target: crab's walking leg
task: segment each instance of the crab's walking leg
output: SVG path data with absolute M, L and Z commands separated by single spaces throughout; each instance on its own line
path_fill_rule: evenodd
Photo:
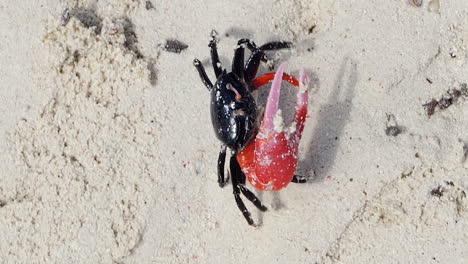
M 198 59 L 194 59 L 193 64 L 197 70 L 202 81 L 210 92 L 213 86 L 213 85 L 209 78 L 208 77 L 204 68 L 202 64 Z
M 245 80 L 248 84 L 249 83 L 254 79 L 258 71 L 261 59 L 264 57 L 264 53 L 261 49 L 257 48 L 257 47 L 253 41 L 246 39 L 244 39 L 244 41 L 249 49 L 250 49 L 252 53 L 251 54 L 247 60 L 246 65 L 245 63 L 244 72 Z
M 245 174 L 244 176 L 244 184 L 241 185 L 239 186 L 241 191 L 247 199 L 251 201 L 258 209 L 262 211 L 266 211 L 268 210 L 266 206 L 263 205 L 261 201 L 257 198 L 253 192 L 252 192 L 244 185 L 245 183 Z
M 259 210 L 263 211 L 267 211 L 267 207 L 264 206 L 261 201 L 257 198 L 255 194 L 248 189 L 245 185 L 246 181 L 246 176 L 242 171 L 240 168 L 240 164 L 239 167 L 241 173 L 239 179 L 239 187 L 241 191 L 247 199 L 253 203 Z M 238 163 L 237 159 L 236 160 Z
M 231 179 L 233 187 L 233 192 L 237 206 L 242 213 L 248 224 L 254 226 L 255 224 L 252 218 L 250 213 L 246 207 L 240 196 L 240 177 L 242 173 L 240 166 L 237 161 L 236 155 L 232 155 L 230 159 L 230 167 Z
M 234 53 L 234 57 L 232 63 L 232 72 L 234 72 L 240 79 L 244 79 L 244 57 L 245 43 L 244 39 L 240 39 L 242 40 L 239 40 L 236 48 Z
M 242 40 L 252 52 L 246 63 L 244 70 L 244 74 L 246 82 L 249 83 L 254 79 L 258 71 L 260 61 L 266 61 L 265 50 L 275 50 L 288 48 L 292 47 L 292 43 L 283 41 L 276 41 L 267 43 L 258 48 L 257 47 L 254 42 L 247 39 Z
M 274 50 L 291 48 L 293 46 L 291 42 L 285 41 L 272 41 L 261 46 L 260 49 L 264 51 L 267 50 Z
M 217 45 L 216 40 L 214 36 L 211 36 L 211 38 L 208 46 L 210 47 L 210 51 L 212 63 L 216 78 L 220 78 L 219 77 L 222 73 L 222 69 L 218 54 L 217 49 Z
M 219 154 L 218 161 L 218 168 L 217 166 L 218 172 L 218 183 L 221 188 L 224 187 L 228 180 L 229 179 L 225 179 L 224 175 L 224 171 L 226 154 L 226 145 L 222 144 L 221 147 Z

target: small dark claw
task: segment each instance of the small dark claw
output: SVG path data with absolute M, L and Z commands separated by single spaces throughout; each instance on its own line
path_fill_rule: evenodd
M 294 175 L 291 181 L 291 182 L 296 183 L 307 183 L 308 179 L 307 177 L 299 175 Z

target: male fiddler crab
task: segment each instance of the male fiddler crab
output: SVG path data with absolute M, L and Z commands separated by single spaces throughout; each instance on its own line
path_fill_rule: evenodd
M 290 48 L 293 43 L 282 41 L 276 41 L 267 43 L 259 47 L 252 41 L 248 39 L 240 39 L 235 50 L 232 66 L 232 71 L 228 72 L 222 68 L 217 51 L 217 42 L 213 35 L 209 43 L 212 63 L 217 81 L 213 84 L 209 79 L 201 62 L 196 58 L 193 63 L 203 83 L 211 93 L 211 119 L 217 137 L 222 143 L 218 158 L 218 182 L 221 188 L 229 181 L 224 174 L 224 170 L 227 147 L 231 150 L 229 170 L 233 187 L 233 193 L 238 207 L 244 216 L 249 225 L 256 226 L 251 216 L 240 196 L 240 192 L 261 211 L 267 210 L 260 200 L 246 186 L 246 177 L 255 188 L 262 190 L 278 190 L 285 187 L 291 182 L 302 183 L 306 181 L 303 177 L 294 174 L 296 169 L 298 148 L 307 113 L 308 94 L 307 89 L 308 82 L 305 71 L 301 71 L 299 81 L 291 75 L 284 73 L 285 63 L 280 65 L 276 73 L 268 73 L 256 77 L 260 62 L 266 60 L 265 51 Z M 284 129 L 282 124 L 281 113 L 278 109 L 280 86 L 282 80 L 288 81 L 295 86 L 299 86 L 294 121 L 290 128 Z M 259 128 L 256 122 L 257 114 L 256 103 L 251 93 L 259 87 L 270 81 L 274 78 L 265 108 L 262 122 Z M 244 66 L 244 52 L 246 47 L 250 50 L 251 54 Z

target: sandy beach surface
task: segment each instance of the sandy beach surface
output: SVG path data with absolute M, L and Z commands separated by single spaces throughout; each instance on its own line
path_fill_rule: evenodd
M 398 0 L 378 1 L 294 0 L 256 1 L 176 0 L 53 0 L 22 1 L 2 0 L 0 6 L 0 263 L 468 263 L 468 3 L 464 0 Z M 214 80 L 207 43 L 212 29 L 218 33 L 221 64 L 229 70 L 238 38 L 249 38 L 260 44 L 277 39 L 294 42 L 293 49 L 267 53 L 270 64 L 261 64 L 260 73 L 269 72 L 282 62 L 288 62 L 286 71 L 297 76 L 301 67 L 305 67 L 311 80 L 308 117 L 299 150 L 298 173 L 310 178 L 307 184 L 291 184 L 282 191 L 254 191 L 270 210 L 262 213 L 245 201 L 259 227 L 249 227 L 236 206 L 230 185 L 218 188 L 216 166 L 220 144 L 214 134 L 209 113 L 210 97 L 192 64 L 195 57 L 204 63 L 210 78 Z M 286 120 L 291 120 L 295 101 L 295 90 L 285 82 L 280 104 Z M 178 40 L 188 47 L 164 47 L 168 41 Z M 257 94 L 259 106 L 265 103 L 266 86 Z

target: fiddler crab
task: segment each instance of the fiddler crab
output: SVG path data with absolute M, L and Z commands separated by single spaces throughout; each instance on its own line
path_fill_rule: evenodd
M 255 188 L 262 190 L 278 190 L 287 186 L 289 182 L 302 183 L 306 182 L 306 178 L 294 174 L 296 169 L 298 148 L 307 113 L 308 93 L 308 79 L 303 68 L 300 73 L 299 81 L 294 77 L 284 72 L 285 63 L 281 64 L 275 73 L 267 73 L 256 77 L 259 66 L 261 61 L 266 61 L 265 51 L 290 48 L 293 43 L 282 41 L 269 42 L 259 47 L 252 41 L 248 39 L 240 39 L 235 50 L 232 66 L 232 71 L 228 72 L 222 68 L 218 55 L 216 40 L 213 35 L 209 43 L 212 63 L 217 81 L 213 84 L 209 79 L 201 62 L 197 58 L 193 62 L 203 83 L 211 94 L 211 119 L 217 137 L 222 143 L 218 158 L 218 184 L 223 188 L 228 181 L 224 174 L 224 170 L 227 147 L 231 152 L 229 167 L 235 201 L 249 225 L 256 226 L 240 195 L 241 193 L 261 211 L 267 210 L 260 200 L 246 186 L 246 177 Z M 288 128 L 284 128 L 281 112 L 278 108 L 281 83 L 282 79 L 300 88 L 297 94 L 296 110 L 293 124 Z M 261 86 L 273 80 L 260 127 L 257 124 L 257 105 L 251 93 Z M 250 50 L 251 54 L 244 66 L 244 52 L 246 47 Z

